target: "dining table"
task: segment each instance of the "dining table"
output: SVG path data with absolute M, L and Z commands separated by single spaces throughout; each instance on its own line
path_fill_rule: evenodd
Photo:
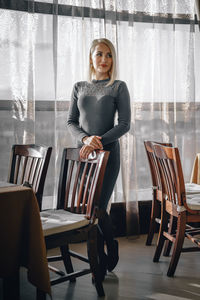
M 28 281 L 36 287 L 36 299 L 46 299 L 47 294 L 51 297 L 51 289 L 45 243 L 42 228 L 38 203 L 34 191 L 29 187 L 20 185 L 16 185 L 0 181 L 0 276 L 3 280 L 3 300 L 11 299 L 16 300 L 20 299 L 20 283 L 19 281 L 20 267 L 25 267 L 27 270 Z

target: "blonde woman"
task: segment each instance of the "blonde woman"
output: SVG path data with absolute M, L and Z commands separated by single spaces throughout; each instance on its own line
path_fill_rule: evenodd
M 108 39 L 95 39 L 92 43 L 89 55 L 89 81 L 78 82 L 74 85 L 67 124 L 69 129 L 77 142 L 77 146 L 81 147 L 79 155 L 83 158 L 87 158 L 95 149 L 102 149 L 110 151 L 110 154 L 105 174 L 100 201 L 101 217 L 99 220 L 99 232 L 98 241 L 99 257 L 102 279 L 103 280 L 107 271 L 112 271 L 117 264 L 119 258 L 118 251 L 118 242 L 113 238 L 112 225 L 110 217 L 106 212 L 107 206 L 115 185 L 118 176 L 120 165 L 120 151 L 118 139 L 128 131 L 130 127 L 130 99 L 128 90 L 125 82 L 116 79 L 116 55 L 114 46 Z M 118 115 L 118 122 L 115 126 L 114 122 L 116 112 Z M 107 248 L 107 253 L 105 253 L 104 244 L 105 240 Z

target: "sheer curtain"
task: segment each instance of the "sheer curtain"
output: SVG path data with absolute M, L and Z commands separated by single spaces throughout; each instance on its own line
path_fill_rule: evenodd
M 87 79 L 87 70 L 89 46 L 94 38 L 105 37 L 111 40 L 117 49 L 119 78 L 127 83 L 131 97 L 132 118 L 130 131 L 121 140 L 121 171 L 111 200 L 125 203 L 127 215 L 127 235 L 139 233 L 139 200 L 151 200 L 150 176 L 143 143 L 145 139 L 170 142 L 179 147 L 182 156 L 185 178 L 189 179 L 195 153 L 200 151 L 199 129 L 200 125 L 199 109 L 200 93 L 198 84 L 200 71 L 200 38 L 199 27 L 195 19 L 195 1 L 181 0 L 172 1 L 168 0 L 130 0 L 125 1 L 115 0 L 40 0 L 18 1 L 18 6 L 11 0 L 8 5 L 1 4 L 0 15 L 0 38 L 1 42 L 0 53 L 1 66 L 0 79 L 1 149 L 1 180 L 5 180 L 7 172 L 8 148 L 14 143 L 40 143 L 53 146 L 54 151 L 46 183 L 45 194 L 49 206 L 55 206 L 60 157 L 63 147 L 73 146 L 74 142 L 66 127 L 67 114 L 73 85 L 76 81 Z
M 151 199 L 151 191 L 148 187 L 149 179 L 148 164 L 144 154 L 143 140 L 170 142 L 179 147 L 182 158 L 185 177 L 188 182 L 195 153 L 199 151 L 199 121 L 198 113 L 200 96 L 198 84 L 199 78 L 199 28 L 195 23 L 195 1 L 130 1 L 129 12 L 134 12 L 132 19 L 127 22 L 117 21 L 118 30 L 117 34 L 120 72 L 120 76 L 125 79 L 129 87 L 132 101 L 132 126 L 129 134 L 122 138 L 122 167 L 127 213 L 127 234 L 139 232 L 138 203 L 141 199 Z

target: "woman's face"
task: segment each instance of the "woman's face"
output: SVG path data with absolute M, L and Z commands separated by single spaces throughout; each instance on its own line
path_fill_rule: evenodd
M 95 71 L 96 79 L 105 79 L 109 77 L 109 71 L 111 70 L 112 64 L 112 55 L 109 47 L 103 43 L 99 43 L 95 48 L 91 56 L 91 62 Z

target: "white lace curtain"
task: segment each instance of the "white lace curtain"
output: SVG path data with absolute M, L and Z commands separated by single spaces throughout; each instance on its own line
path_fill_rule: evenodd
M 51 205 L 55 204 L 60 157 L 63 147 L 72 146 L 73 140 L 66 129 L 66 121 L 72 87 L 76 81 L 86 79 L 89 46 L 92 40 L 99 37 L 106 37 L 112 41 L 117 49 L 118 59 L 119 78 L 127 83 L 131 97 L 132 119 L 130 132 L 121 139 L 121 170 L 117 185 L 112 200 L 125 202 L 127 214 L 127 234 L 139 233 L 139 224 L 138 201 L 151 199 L 150 180 L 150 175 L 142 141 L 149 140 L 171 142 L 179 147 L 182 156 L 185 178 L 189 181 L 190 174 L 195 153 L 200 151 L 199 129 L 200 121 L 199 112 L 200 92 L 198 83 L 200 74 L 200 36 L 199 27 L 195 19 L 195 0 L 179 0 L 132 0 L 128 1 L 112 0 L 86 0 L 44 0 L 14 1 L 10 0 L 8 5 L 2 0 L 0 12 L 0 54 L 1 66 L 0 77 L 1 151 L 1 180 L 5 179 L 7 173 L 8 147 L 15 143 L 40 143 L 53 146 L 54 150 L 45 191 L 45 196 L 53 196 L 54 200 Z

